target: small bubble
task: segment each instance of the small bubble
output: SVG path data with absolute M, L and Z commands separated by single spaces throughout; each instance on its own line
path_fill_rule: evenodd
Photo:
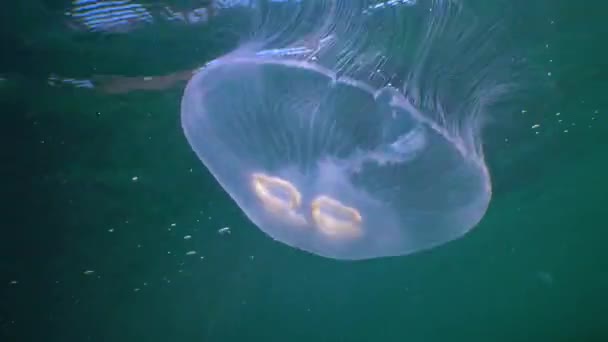
M 540 127 L 540 124 L 535 124 L 530 128 L 535 129 Z
M 192 250 L 193 251 L 189 251 L 185 254 L 187 255 L 188 255 L 188 256 L 197 254 L 197 252 Z
M 13 280 L 9 282 L 9 285 L 17 285 L 18 283 L 18 281 L 17 280 Z
M 134 182 L 138 181 L 139 177 L 138 176 L 134 176 L 134 178 L 133 176 L 131 180 Z
M 231 233 L 230 228 L 226 226 L 227 227 L 220 228 L 218 231 L 218 232 L 220 235 L 229 234 Z
M 91 275 L 95 273 L 95 271 L 91 270 L 86 270 L 82 273 L 85 275 Z
M 110 228 L 109 230 L 108 228 L 108 232 L 112 233 L 113 231 L 114 233 L 114 228 Z
M 188 240 L 192 238 L 192 236 L 191 235 L 187 235 L 183 237 L 185 238 L 183 239 Z

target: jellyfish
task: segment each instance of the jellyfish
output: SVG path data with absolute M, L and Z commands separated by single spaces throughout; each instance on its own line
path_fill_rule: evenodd
M 493 102 L 508 90 L 505 68 L 500 65 L 502 55 L 482 23 L 473 24 L 464 5 L 453 1 L 334 1 L 269 3 L 251 9 L 260 16 L 260 25 L 239 48 L 209 63 L 191 78 L 185 89 L 181 104 L 181 119 L 186 138 L 197 156 L 251 222 L 270 237 L 289 246 L 324 257 L 343 260 L 356 260 L 405 255 L 432 248 L 463 236 L 480 222 L 489 206 L 492 192 L 490 176 L 483 154 L 481 134 L 485 113 Z

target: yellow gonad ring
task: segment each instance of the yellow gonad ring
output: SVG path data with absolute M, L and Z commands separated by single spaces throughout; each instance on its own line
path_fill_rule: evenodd
M 355 238 L 362 235 L 361 222 L 362 224 L 362 218 L 358 210 L 354 208 L 346 206 L 339 201 L 327 196 L 319 196 L 311 203 L 312 217 L 316 225 L 320 232 L 326 235 L 337 238 Z
M 301 206 L 301 195 L 294 185 L 287 181 L 277 177 L 273 177 L 258 173 L 252 174 L 252 186 L 255 193 L 269 211 L 291 211 Z M 275 193 L 282 192 L 286 194 L 289 200 L 282 198 Z

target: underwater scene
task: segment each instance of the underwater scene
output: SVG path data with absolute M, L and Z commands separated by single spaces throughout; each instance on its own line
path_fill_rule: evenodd
M 528 0 L 25 0 L 3 4 L 0 65 L 0 100 L 4 113 L 4 216 L 0 246 L 0 341 L 470 341 L 608 341 L 608 233 L 602 210 L 608 199 L 608 50 L 604 20 L 608 5 L 600 1 Z

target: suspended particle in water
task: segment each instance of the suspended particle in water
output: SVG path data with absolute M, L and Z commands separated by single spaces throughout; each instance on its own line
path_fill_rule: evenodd
M 223 227 L 218 230 L 218 233 L 221 235 L 230 234 L 231 232 L 229 227 Z

